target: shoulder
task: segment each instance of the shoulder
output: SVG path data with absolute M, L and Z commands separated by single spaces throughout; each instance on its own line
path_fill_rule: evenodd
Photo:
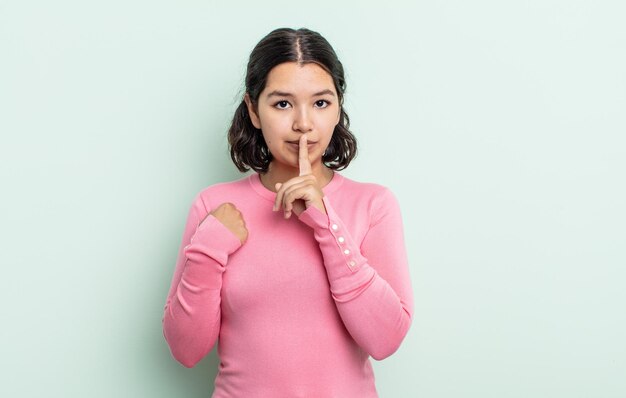
M 396 201 L 396 197 L 392 190 L 388 186 L 378 183 L 373 182 L 357 181 L 347 177 L 343 176 L 343 181 L 338 190 L 343 196 L 343 194 L 352 195 L 353 199 L 365 200 L 373 204 L 383 204 L 390 201 Z
M 357 181 L 347 177 L 343 176 L 343 180 L 336 192 L 336 197 L 343 201 L 350 202 L 350 209 L 353 211 L 365 211 L 370 214 L 373 224 L 383 215 L 390 212 L 400 212 L 399 203 L 395 194 L 388 186 L 378 183 L 373 182 Z
M 243 194 L 243 192 L 249 189 L 249 175 L 247 175 L 235 180 L 219 182 L 212 184 L 201 189 L 194 196 L 192 205 L 200 210 L 204 210 L 206 212 L 210 212 L 215 207 L 214 204 L 217 203 L 217 204 L 229 201 Z

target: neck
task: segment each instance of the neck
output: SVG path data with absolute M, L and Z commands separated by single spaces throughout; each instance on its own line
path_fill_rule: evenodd
M 279 163 L 272 161 L 269 166 L 267 172 L 263 173 L 259 173 L 262 184 L 268 189 L 276 193 L 275 183 L 283 183 L 295 177 L 299 176 L 299 170 L 291 167 L 282 167 Z M 327 185 L 333 177 L 334 171 L 321 163 L 312 166 L 312 173 L 316 178 L 321 188 Z

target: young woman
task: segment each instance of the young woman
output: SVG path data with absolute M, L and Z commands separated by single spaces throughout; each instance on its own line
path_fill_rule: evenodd
M 357 152 L 356 139 L 349 130 L 349 118 L 342 106 L 346 86 L 342 66 L 330 44 L 318 33 L 310 30 L 281 28 L 271 32 L 258 43 L 251 53 L 247 69 L 245 95 L 234 116 L 229 132 L 230 154 L 239 171 L 255 170 L 252 174 L 235 181 L 215 184 L 199 191 L 191 205 L 163 317 L 163 333 L 174 358 L 186 367 L 194 367 L 217 343 L 220 362 L 213 397 L 325 397 L 357 398 L 378 397 L 369 356 L 381 361 L 396 351 L 410 327 L 413 302 L 399 205 L 393 193 L 383 185 L 353 181 L 336 171 L 346 168 Z

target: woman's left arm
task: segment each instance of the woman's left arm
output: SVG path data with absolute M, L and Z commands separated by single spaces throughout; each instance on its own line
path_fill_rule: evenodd
M 327 196 L 322 199 L 328 214 L 322 212 L 314 206 L 310 206 L 299 215 L 299 219 L 312 228 L 323 256 L 333 298 L 345 326 L 357 344 L 375 359 L 380 360 L 389 356 L 397 350 L 404 338 L 411 324 L 413 309 L 413 296 L 404 241 L 403 226 L 399 204 L 393 193 L 384 186 L 382 190 L 374 199 L 372 220 L 369 229 L 360 245 L 354 241 L 348 230 L 336 213 Z

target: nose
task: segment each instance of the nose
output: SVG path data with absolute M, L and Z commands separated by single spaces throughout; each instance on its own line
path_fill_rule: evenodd
M 307 109 L 303 108 L 299 108 L 295 114 L 293 124 L 293 128 L 295 131 L 299 131 L 303 133 L 311 131 L 313 124 L 309 113 Z

